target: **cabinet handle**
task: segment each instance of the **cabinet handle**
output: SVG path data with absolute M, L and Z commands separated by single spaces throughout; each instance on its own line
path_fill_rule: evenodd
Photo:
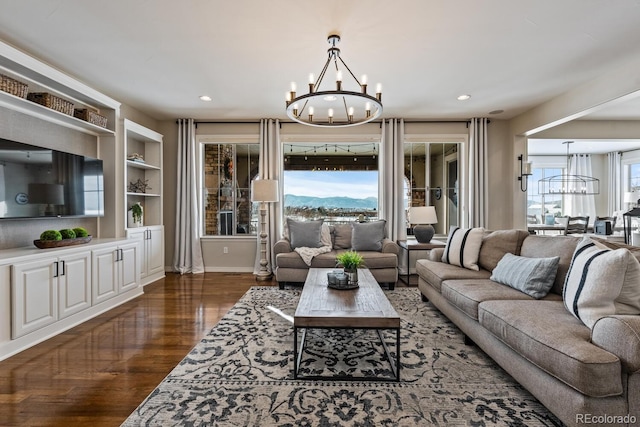
M 116 249 L 116 257 L 115 262 L 121 261 L 120 260 L 120 250 L 118 249 Z
M 120 253 L 120 261 L 122 261 L 124 257 L 123 256 L 123 249 L 119 249 Z
M 55 278 L 59 276 L 58 267 L 58 262 L 56 262 L 58 261 L 54 262 L 54 268 L 55 268 L 53 277 Z
M 65 261 L 63 261 L 65 260 L 61 261 L 62 267 L 62 273 L 59 275 L 64 276 L 66 274 L 65 267 Z
M 145 232 L 147 236 L 147 240 L 151 240 L 151 232 L 150 230 L 146 230 Z

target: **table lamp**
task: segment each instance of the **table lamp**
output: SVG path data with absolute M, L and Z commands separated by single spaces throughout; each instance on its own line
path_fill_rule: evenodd
M 422 206 L 418 207 L 409 207 L 409 223 L 414 224 L 413 231 L 416 240 L 420 243 L 429 243 L 433 236 L 435 231 L 432 225 L 437 223 L 437 218 L 436 211 L 434 206 Z

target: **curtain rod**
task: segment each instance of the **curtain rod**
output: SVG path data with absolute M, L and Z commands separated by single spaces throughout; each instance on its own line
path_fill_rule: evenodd
M 201 121 L 195 120 L 194 123 L 197 127 L 198 124 L 259 124 L 259 121 L 249 120 L 225 121 L 203 120 Z M 405 120 L 404 123 L 416 123 L 420 124 L 422 123 L 426 124 L 431 123 L 464 123 L 468 125 L 472 120 Z M 280 125 L 285 124 L 295 124 L 298 122 L 292 121 L 285 121 L 279 120 Z M 373 121 L 370 123 L 382 123 L 382 121 Z M 487 120 L 488 125 L 492 121 Z M 178 120 L 175 121 L 178 123 Z

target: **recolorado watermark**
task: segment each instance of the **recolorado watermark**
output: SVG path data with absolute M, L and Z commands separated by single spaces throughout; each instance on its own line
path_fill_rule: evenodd
M 612 415 L 604 414 L 600 415 L 584 413 L 585 414 L 576 414 L 576 424 L 595 424 L 599 425 L 614 424 L 627 424 L 631 425 L 636 423 L 636 416 L 627 414 L 623 416 L 621 415 Z

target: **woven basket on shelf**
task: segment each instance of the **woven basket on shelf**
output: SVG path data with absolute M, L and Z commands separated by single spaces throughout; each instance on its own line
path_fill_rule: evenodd
M 107 118 L 99 114 L 94 111 L 87 109 L 74 109 L 74 117 L 78 118 L 98 126 L 105 128 L 107 127 Z
M 28 91 L 28 85 L 5 75 L 0 74 L 0 90 L 21 98 L 26 98 Z
M 28 100 L 39 104 L 59 112 L 72 116 L 74 112 L 73 103 L 65 100 L 49 93 L 43 92 L 34 92 L 27 95 Z

